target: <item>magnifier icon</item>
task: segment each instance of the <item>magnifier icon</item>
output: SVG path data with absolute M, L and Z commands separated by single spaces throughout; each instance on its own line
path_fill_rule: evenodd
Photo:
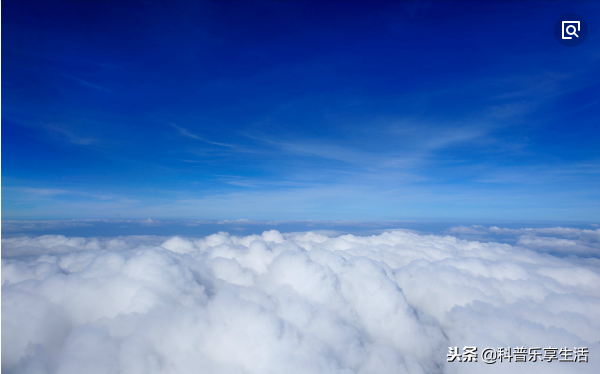
M 580 22 L 578 21 L 562 21 L 562 39 L 572 39 L 571 35 L 572 36 L 579 38 L 579 35 L 575 32 L 580 31 Z M 565 36 L 565 32 L 568 35 L 570 36 Z M 577 24 L 577 27 L 574 25 Z
M 569 47 L 574 47 L 579 45 L 586 40 L 588 33 L 588 25 L 584 19 L 580 15 L 573 13 L 567 13 L 558 18 L 554 24 L 554 35 L 557 41 L 564 46 Z

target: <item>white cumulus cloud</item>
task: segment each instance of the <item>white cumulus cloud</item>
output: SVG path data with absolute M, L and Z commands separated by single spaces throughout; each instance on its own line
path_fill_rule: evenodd
M 314 232 L 283 234 L 275 230 L 245 237 L 219 233 L 202 238 L 139 236 L 108 238 L 70 238 L 59 235 L 2 239 L 2 372 L 7 373 L 142 373 L 366 373 L 600 373 L 600 260 L 588 256 L 597 250 L 597 230 L 522 229 L 503 233 L 518 237 L 514 244 L 459 239 L 454 236 L 421 235 L 412 231 L 398 230 L 367 237 L 349 235 L 329 236 Z M 447 362 L 448 347 L 495 347 L 588 347 L 588 363 L 543 362 L 509 363 Z M 455 235 L 508 230 L 479 227 L 453 229 Z

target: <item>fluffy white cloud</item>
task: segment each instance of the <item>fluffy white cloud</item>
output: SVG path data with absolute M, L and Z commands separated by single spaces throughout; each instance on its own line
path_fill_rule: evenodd
M 422 235 L 401 230 L 368 237 L 348 235 L 329 237 L 315 232 L 282 234 L 276 231 L 242 237 L 220 233 L 198 239 L 178 237 L 134 236 L 111 238 L 71 238 L 52 236 L 11 238 L 2 240 L 2 370 L 7 373 L 361 373 L 467 373 L 496 372 L 595 373 L 600 371 L 600 260 L 573 256 L 552 256 L 545 248 L 553 245 L 558 253 L 573 242 L 593 249 L 595 232 L 550 231 L 520 231 L 517 245 L 461 240 L 453 236 Z M 489 347 L 589 347 L 589 363 L 537 362 L 496 364 L 447 362 L 448 346 Z M 475 227 L 462 232 L 495 230 Z M 567 252 L 590 254 L 581 248 Z M 571 238 L 548 236 L 554 233 Z

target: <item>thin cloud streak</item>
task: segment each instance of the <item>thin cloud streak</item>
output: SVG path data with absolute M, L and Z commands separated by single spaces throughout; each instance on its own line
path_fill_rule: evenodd
M 180 134 L 186 137 L 204 142 L 208 144 L 216 145 L 218 146 L 230 148 L 236 148 L 236 146 L 230 144 L 211 141 L 204 138 L 191 132 L 188 130 L 180 126 L 174 125 L 176 124 L 170 124 L 176 129 L 177 129 Z
M 107 93 L 112 93 L 114 92 L 104 87 L 87 81 L 79 78 L 67 75 L 64 75 L 67 77 L 76 81 L 82 85 L 86 87 L 88 87 L 98 91 L 109 92 Z

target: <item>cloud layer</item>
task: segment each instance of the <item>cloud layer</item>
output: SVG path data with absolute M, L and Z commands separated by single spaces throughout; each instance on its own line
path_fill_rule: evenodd
M 420 235 L 414 232 L 400 230 L 367 237 L 348 235 L 331 237 L 311 232 L 282 234 L 276 230 L 243 237 L 220 233 L 201 238 L 134 236 L 110 238 L 73 238 L 53 236 L 11 238 L 2 240 L 2 371 L 8 373 L 345 373 L 466 373 L 497 372 L 594 373 L 600 370 L 597 356 L 600 346 L 600 259 L 576 257 L 589 251 L 578 247 L 567 256 L 558 256 L 534 239 L 542 237 L 556 248 L 570 245 L 563 240 L 580 240 L 580 236 L 566 239 L 549 235 L 575 235 L 571 232 L 544 231 L 523 231 L 515 245 L 459 239 L 454 236 Z M 589 363 L 532 362 L 495 364 L 447 362 L 448 346 L 490 347 L 589 347 Z M 588 241 L 579 245 L 595 250 L 594 231 L 586 230 Z M 465 232 L 482 228 L 455 228 L 456 233 Z
M 539 252 L 545 252 L 560 256 L 600 257 L 600 229 L 588 229 L 559 227 L 545 228 L 525 228 L 519 229 L 501 228 L 494 226 L 488 228 L 480 225 L 474 225 L 469 227 L 463 226 L 452 227 L 448 232 L 461 237 L 480 240 L 491 239 L 501 240 L 517 244 L 519 246 Z M 595 223 L 592 227 L 598 227 Z

